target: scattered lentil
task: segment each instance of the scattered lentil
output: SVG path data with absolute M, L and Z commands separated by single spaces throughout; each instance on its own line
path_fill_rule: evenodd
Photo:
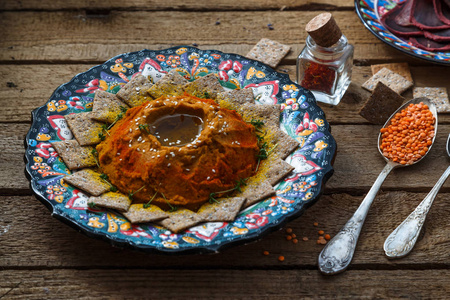
M 281 263 L 282 262 L 285 260 L 285 257 L 281 255 L 278 257 L 278 259 Z

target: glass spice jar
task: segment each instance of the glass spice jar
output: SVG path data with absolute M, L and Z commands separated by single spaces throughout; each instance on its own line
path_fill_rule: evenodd
M 342 98 L 350 83 L 353 63 L 353 54 L 354 50 L 353 46 L 349 44 L 347 39 L 341 32 L 333 17 L 330 13 L 322 13 L 314 18 L 307 24 L 306 29 L 309 35 L 306 40 L 306 44 L 304 48 L 297 58 L 297 82 L 303 87 L 310 90 L 318 101 L 334 105 L 338 104 Z

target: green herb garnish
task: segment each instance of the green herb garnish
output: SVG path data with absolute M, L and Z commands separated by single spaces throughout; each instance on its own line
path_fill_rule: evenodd
M 138 127 L 141 132 L 148 132 L 146 133 L 150 134 L 149 127 L 148 129 L 149 125 L 147 124 L 139 124 Z
M 147 203 L 143 204 L 143 208 L 147 208 L 149 207 L 151 203 L 154 199 L 158 193 L 157 191 L 153 196 Z
M 227 190 L 216 192 L 210 193 L 208 202 L 212 204 L 214 202 L 219 203 L 219 201 L 215 198 L 217 194 L 218 195 L 231 192 L 236 190 L 240 192 L 242 192 L 241 188 L 242 186 L 246 186 L 246 182 L 248 178 L 244 178 L 246 179 L 239 179 L 236 183 L 235 187 L 232 188 Z
M 129 192 L 128 197 L 132 202 L 133 200 L 133 196 L 140 191 L 145 187 L 145 185 L 143 186 L 134 192 L 132 191 Z

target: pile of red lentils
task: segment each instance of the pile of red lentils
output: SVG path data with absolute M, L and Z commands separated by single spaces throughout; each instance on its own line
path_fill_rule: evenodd
M 388 126 L 380 130 L 382 136 L 380 148 L 385 157 L 393 161 L 404 165 L 412 163 L 422 158 L 427 152 L 432 143 L 434 135 L 434 129 L 435 119 L 428 106 L 421 102 L 417 104 L 409 104 L 406 108 L 395 114 Z
M 286 241 L 291 242 L 294 244 L 298 244 L 299 241 L 297 236 L 293 231 L 293 229 L 289 227 L 285 229 L 286 237 L 285 235 Z M 328 234 L 324 234 L 326 233 L 322 230 L 318 230 L 318 238 L 316 242 L 316 243 L 320 245 L 324 245 L 328 242 L 327 241 L 331 239 L 331 236 Z M 281 255 L 277 257 L 279 261 L 282 262 L 286 259 L 283 255 Z M 268 256 L 270 255 L 269 251 L 265 250 L 264 252 L 263 250 L 263 255 Z M 305 236 L 301 239 L 305 242 L 309 241 L 308 237 Z M 320 226 L 318 222 L 313 223 L 314 226 L 316 227 Z

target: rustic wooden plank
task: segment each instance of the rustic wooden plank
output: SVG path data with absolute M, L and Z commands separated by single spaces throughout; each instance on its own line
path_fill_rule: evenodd
M 334 166 L 336 171 L 327 184 L 327 193 L 342 192 L 362 193 L 367 192 L 386 163 L 377 150 L 377 139 L 380 126 L 372 125 L 333 125 L 332 133 L 338 144 L 337 154 Z M 440 125 L 435 143 L 429 154 L 418 164 L 408 167 L 393 170 L 383 185 L 383 189 L 392 190 L 399 190 L 404 189 L 416 191 L 428 191 L 436 182 L 448 164 L 448 160 L 445 150 L 447 137 L 450 130 L 450 125 Z M 29 193 L 28 182 L 22 173 L 24 167 L 22 157 L 24 153 L 23 139 L 29 129 L 29 124 L 0 124 L 0 150 L 3 158 L 0 162 L 0 191 L 7 193 Z M 450 191 L 450 181 L 443 185 L 443 191 Z
M 47 10 L 51 11 L 58 10 L 79 10 L 86 9 L 98 14 L 106 13 L 112 10 L 215 10 L 268 10 L 317 9 L 317 8 L 326 9 L 352 9 L 354 6 L 354 1 L 350 0 L 342 0 L 338 1 L 330 0 L 302 0 L 293 2 L 289 0 L 280 0 L 276 1 L 272 0 L 249 0 L 242 2 L 227 1 L 223 0 L 207 1 L 201 1 L 189 0 L 181 2 L 174 0 L 167 1 L 161 0 L 146 1 L 144 0 L 122 1 L 118 0 L 104 1 L 93 1 L 85 0 L 81 1 L 73 0 L 66 1 L 62 0 L 58 1 L 54 1 L 46 0 L 37 2 L 32 0 L 23 0 L 19 1 L 13 0 L 5 0 L 0 3 L 0 10 Z M 99 12 L 94 12 L 97 10 L 102 10 Z
M 284 227 L 291 227 L 300 242 L 296 244 L 286 240 L 286 232 L 282 230 L 272 233 L 258 242 L 226 249 L 222 253 L 213 255 L 192 255 L 170 256 L 144 253 L 111 247 L 108 243 L 87 237 L 76 232 L 66 225 L 51 217 L 49 211 L 37 200 L 31 196 L 0 196 L 3 209 L 0 214 L 0 268 L 41 268 L 69 267 L 80 268 L 116 268 L 125 267 L 148 268 L 248 268 L 278 268 L 282 267 L 309 268 L 316 269 L 318 256 L 323 246 L 316 243 L 319 229 L 333 237 L 355 211 L 363 197 L 344 194 L 335 194 L 323 196 L 299 218 Z M 418 204 L 425 197 L 425 193 L 381 192 L 377 197 L 368 216 L 350 269 L 360 269 L 375 268 L 392 269 L 405 267 L 428 268 L 450 266 L 450 258 L 448 254 L 448 246 L 450 242 L 450 220 L 447 216 L 450 212 L 446 200 L 450 195 L 446 193 L 439 193 L 424 225 L 424 232 L 411 254 L 401 260 L 389 260 L 385 257 L 382 247 L 385 239 L 392 231 Z M 285 260 L 282 264 L 277 259 L 279 255 L 285 255 Z M 269 256 L 262 255 L 262 251 L 269 251 Z M 303 241 L 303 237 L 307 237 L 309 241 Z M 316 221 L 318 226 L 313 226 Z
M 375 298 L 398 299 L 446 299 L 450 290 L 448 283 L 449 270 L 377 271 L 349 271 L 339 276 L 329 277 L 321 276 L 317 271 L 305 270 L 141 270 L 123 270 L 12 270 L 0 271 L 3 279 L 0 283 L 0 295 L 7 293 L 7 299 L 75 298 L 79 299 L 112 297 L 119 299 L 141 298 L 170 299 L 188 298 L 203 299 L 229 298 L 240 299 L 286 299 L 301 298 L 342 298 L 371 299 Z
M 31 118 L 30 111 L 44 104 L 58 86 L 68 81 L 74 76 L 91 68 L 95 64 L 59 65 L 13 65 L 9 64 L 0 69 L 0 122 L 29 122 Z M 339 105 L 335 107 L 319 103 L 324 110 L 328 121 L 332 124 L 359 123 L 369 123 L 357 113 L 370 94 L 358 87 L 371 76 L 370 67 L 354 66 L 353 71 L 352 84 Z M 425 67 L 411 67 L 416 86 L 433 86 L 446 87 L 450 92 L 450 83 L 447 79 L 450 75 L 450 69 L 446 67 L 432 66 Z M 291 79 L 295 81 L 296 76 L 295 66 L 289 65 L 280 65 L 276 70 L 290 74 Z M 450 114 L 439 114 L 440 123 L 450 123 Z M 412 98 L 412 92 L 408 91 L 403 95 L 408 99 Z M 9 87 L 8 82 L 13 83 L 17 87 Z
M 123 12 L 114 11 L 102 18 L 91 18 L 80 12 L 5 12 L 0 15 L 0 28 L 4 28 L 4 34 L 0 42 L 0 62 L 33 62 L 37 61 L 64 62 L 96 62 L 103 61 L 120 53 L 134 51 L 145 48 L 158 49 L 178 45 L 189 45 L 196 43 L 202 48 L 211 48 L 245 55 L 251 47 L 263 37 L 273 39 L 292 46 L 293 50 L 284 61 L 292 63 L 302 48 L 307 35 L 304 29 L 306 23 L 320 11 L 299 12 L 295 11 L 264 11 L 250 12 L 246 11 L 214 12 L 191 12 L 163 11 L 149 12 L 145 11 Z M 355 46 L 355 59 L 362 63 L 403 59 L 416 64 L 424 64 L 423 61 L 406 56 L 386 45 L 369 33 L 353 11 L 335 11 L 334 15 L 344 33 Z M 273 25 L 274 30 L 269 30 L 268 23 Z M 218 19 L 221 25 L 215 25 Z

